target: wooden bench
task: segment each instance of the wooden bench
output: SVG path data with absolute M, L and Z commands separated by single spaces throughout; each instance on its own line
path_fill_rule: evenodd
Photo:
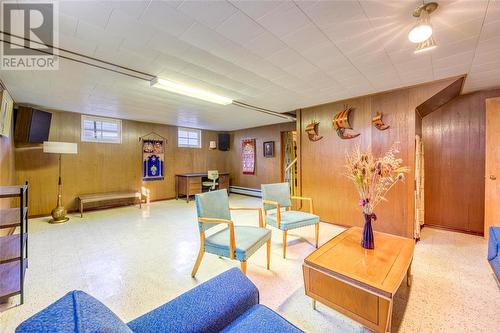
M 84 204 L 91 203 L 101 202 L 114 200 L 139 198 L 139 208 L 143 207 L 142 206 L 142 196 L 141 192 L 133 191 L 127 192 L 113 192 L 90 194 L 78 195 L 79 203 L 79 209 L 82 218 L 83 216 L 83 212 Z

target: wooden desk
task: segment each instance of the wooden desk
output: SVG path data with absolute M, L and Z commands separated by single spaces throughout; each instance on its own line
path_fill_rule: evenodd
M 364 250 L 360 244 L 362 229 L 358 227 L 352 227 L 330 240 L 304 259 L 303 270 L 306 295 L 312 297 L 314 309 L 316 300 L 332 308 L 357 321 L 366 327 L 376 332 L 390 332 L 394 296 L 405 277 L 409 286 L 411 282 L 411 265 L 414 249 L 415 240 L 374 231 L 375 249 L 371 250 Z
M 176 174 L 176 200 L 181 196 L 185 196 L 188 203 L 190 196 L 202 192 L 202 179 L 207 177 L 207 172 L 203 173 L 192 173 Z M 229 178 L 230 174 L 226 172 L 221 172 L 223 173 L 219 173 L 219 179 L 217 180 L 219 189 L 229 189 Z

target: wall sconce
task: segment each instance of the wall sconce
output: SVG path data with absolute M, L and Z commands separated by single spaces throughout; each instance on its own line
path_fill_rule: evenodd
M 213 150 L 217 148 L 217 146 L 216 141 L 210 141 L 209 145 L 209 149 Z

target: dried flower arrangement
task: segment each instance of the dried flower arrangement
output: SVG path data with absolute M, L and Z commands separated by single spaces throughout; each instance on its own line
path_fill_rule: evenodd
M 362 209 L 365 219 L 365 226 L 363 234 L 362 246 L 366 248 L 373 248 L 374 246 L 371 222 L 376 220 L 376 216 L 374 212 L 375 207 L 383 201 L 387 201 L 385 196 L 392 187 L 398 182 L 403 181 L 405 177 L 405 173 L 409 172 L 409 168 L 402 165 L 402 159 L 395 157 L 399 152 L 396 143 L 386 152 L 384 156 L 377 158 L 373 156 L 370 149 L 366 152 L 361 152 L 359 145 L 350 153 L 346 153 L 346 175 L 354 184 L 360 196 L 359 204 Z M 367 239 L 365 240 L 365 232 Z

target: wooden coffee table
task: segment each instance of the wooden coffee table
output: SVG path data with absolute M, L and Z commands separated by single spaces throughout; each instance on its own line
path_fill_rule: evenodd
M 303 269 L 305 289 L 305 294 L 313 299 L 313 307 L 316 307 L 316 300 L 340 312 L 376 332 L 390 332 L 393 303 L 394 296 L 405 277 L 409 286 L 411 282 L 411 264 L 413 256 L 415 241 L 411 239 L 374 231 L 375 249 L 371 250 L 363 249 L 360 244 L 362 229 L 358 227 L 351 227 L 326 243 L 312 253 L 304 260 Z

